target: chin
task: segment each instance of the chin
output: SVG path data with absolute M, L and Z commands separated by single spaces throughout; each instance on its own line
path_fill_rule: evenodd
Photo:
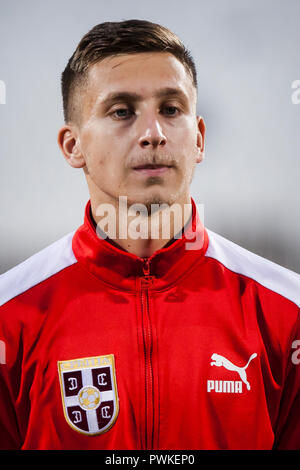
M 135 198 L 128 196 L 127 200 L 128 206 L 129 207 L 134 204 L 143 204 L 147 209 L 149 216 L 151 213 L 151 206 L 154 205 L 159 205 L 166 204 L 169 206 L 171 205 L 175 202 L 171 200 L 172 198 L 167 195 L 157 194 L 158 193 L 150 195 L 144 196 L 140 195 Z M 153 207 L 152 212 L 155 211 Z

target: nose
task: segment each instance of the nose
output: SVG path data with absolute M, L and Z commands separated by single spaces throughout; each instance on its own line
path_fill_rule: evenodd
M 160 124 L 156 116 L 153 116 L 148 118 L 146 122 L 144 122 L 141 132 L 141 136 L 139 138 L 139 143 L 140 147 L 145 148 L 151 146 L 155 148 L 159 146 L 163 146 L 166 144 L 167 140 L 163 132 Z

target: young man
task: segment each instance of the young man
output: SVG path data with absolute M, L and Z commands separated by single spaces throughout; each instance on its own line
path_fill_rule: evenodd
M 84 169 L 90 195 L 81 227 L 1 276 L 0 338 L 6 355 L 1 365 L 0 444 L 3 448 L 50 449 L 300 449 L 300 358 L 298 354 L 300 335 L 299 323 L 300 287 L 299 275 L 257 256 L 204 228 L 189 190 L 195 167 L 203 159 L 205 130 L 204 120 L 196 114 L 197 88 L 196 70 L 191 56 L 176 36 L 164 27 L 146 21 L 132 20 L 97 25 L 82 39 L 62 75 L 62 84 L 65 124 L 59 132 L 58 143 L 66 160 L 72 167 Z

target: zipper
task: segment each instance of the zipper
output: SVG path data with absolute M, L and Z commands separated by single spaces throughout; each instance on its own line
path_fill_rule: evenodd
M 152 352 L 153 348 L 153 342 L 149 310 L 149 286 L 151 286 L 153 281 L 153 276 L 150 275 L 149 259 L 144 257 L 143 271 L 143 275 L 141 278 L 141 296 L 142 318 L 142 326 L 143 336 L 144 352 L 145 374 L 145 449 L 149 450 L 153 449 L 154 416 L 153 377 Z

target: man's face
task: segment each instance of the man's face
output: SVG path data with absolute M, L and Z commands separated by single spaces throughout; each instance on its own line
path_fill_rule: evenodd
M 183 65 L 170 53 L 140 53 L 110 57 L 93 65 L 89 71 L 88 87 L 82 98 L 82 121 L 78 133 L 78 144 L 85 163 L 84 168 L 92 200 L 96 206 L 102 202 L 116 202 L 120 196 L 127 196 L 128 204 L 142 203 L 149 207 L 151 203 L 166 203 L 170 205 L 176 202 L 189 203 L 189 188 L 196 163 L 201 161 L 205 128 L 202 119 L 196 117 L 196 92 L 191 79 Z

